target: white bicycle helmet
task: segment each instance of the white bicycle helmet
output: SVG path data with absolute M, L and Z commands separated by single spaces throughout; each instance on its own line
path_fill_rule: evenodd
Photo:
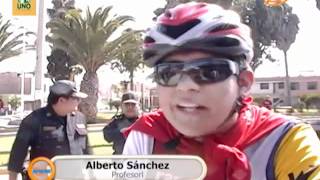
M 249 27 L 242 23 L 241 24 L 240 16 L 235 12 L 230 10 L 226 10 L 217 5 L 204 3 L 190 2 L 191 3 L 182 4 L 168 10 L 157 18 L 155 25 L 147 30 L 144 42 L 144 52 L 143 56 L 147 66 L 152 67 L 160 61 L 164 57 L 175 51 L 184 50 L 198 50 L 216 54 L 227 57 L 233 60 L 237 60 L 237 58 L 242 58 L 249 62 L 250 62 L 253 56 L 253 44 Z

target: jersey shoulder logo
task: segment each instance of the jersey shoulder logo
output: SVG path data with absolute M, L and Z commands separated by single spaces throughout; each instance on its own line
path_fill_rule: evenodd
M 288 173 L 289 180 L 307 180 L 319 166 L 314 166 L 316 167 L 312 167 L 306 171 L 307 172 L 301 171 L 300 174 L 296 177 L 295 177 L 293 172 L 289 174 Z

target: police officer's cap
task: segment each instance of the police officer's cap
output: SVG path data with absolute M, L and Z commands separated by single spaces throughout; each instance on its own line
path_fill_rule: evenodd
M 82 92 L 78 91 L 74 82 L 73 81 L 65 80 L 58 80 L 60 81 L 56 81 L 50 88 L 50 92 L 51 92 L 57 95 L 68 96 L 82 98 L 86 98 L 88 95 Z
M 124 103 L 136 103 L 137 105 L 138 101 L 138 98 L 135 93 L 131 92 L 127 92 L 123 94 L 122 97 L 121 102 Z

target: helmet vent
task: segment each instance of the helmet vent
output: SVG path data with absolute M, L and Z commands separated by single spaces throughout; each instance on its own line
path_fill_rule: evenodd
M 171 12 L 167 10 L 167 12 L 166 10 L 164 15 L 169 18 L 173 17 L 172 16 Z
M 220 47 L 226 47 L 239 46 L 240 44 L 239 45 L 239 40 L 235 39 L 236 38 L 224 37 L 220 37 L 222 38 L 218 38 L 213 41 L 211 40 L 206 41 L 207 46 Z
M 147 59 L 156 55 L 158 54 L 154 51 L 150 50 L 151 51 L 145 51 L 143 54 L 143 58 L 146 59 Z
M 234 29 L 238 28 L 238 26 L 233 24 L 224 24 L 220 25 L 210 30 L 209 33 L 213 33 L 226 30 Z
M 153 43 L 156 41 L 154 39 L 149 36 L 147 36 L 146 38 L 145 36 L 144 43 L 148 44 L 146 43 Z
M 196 19 L 183 23 L 179 25 L 174 26 L 172 25 L 163 25 L 165 24 L 158 25 L 157 29 L 162 33 L 170 37 L 175 39 L 177 38 L 194 27 L 201 22 L 199 21 L 201 20 Z

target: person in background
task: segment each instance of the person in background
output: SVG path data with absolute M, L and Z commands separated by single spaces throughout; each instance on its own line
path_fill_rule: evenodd
M 241 22 L 240 17 L 236 12 L 224 9 L 217 5 L 204 3 L 192 2 L 181 4 L 164 12 L 146 32 L 144 43 L 144 62 L 150 67 L 154 67 L 154 80 L 157 84 L 160 108 L 158 111 L 143 114 L 125 133 L 128 137 L 123 151 L 123 155 L 174 154 L 199 156 L 205 161 L 207 168 L 206 180 L 251 180 L 298 179 L 311 180 L 320 179 L 320 142 L 315 132 L 310 125 L 305 124 L 290 117 L 274 113 L 267 109 L 252 105 L 252 99 L 249 92 L 254 81 L 254 75 L 250 66 L 253 56 L 253 44 L 249 27 Z
M 0 97 L 0 109 L 4 108 L 4 103 L 2 99 Z
M 66 80 L 61 80 L 54 83 L 50 88 L 50 92 L 47 101 L 49 103 L 45 107 L 35 110 L 22 120 L 10 153 L 8 167 L 10 180 L 16 180 L 18 172 L 23 174 L 24 169 L 23 165 L 27 155 L 29 147 L 31 147 L 30 152 L 30 161 L 40 156 L 49 158 L 50 159 L 58 155 L 76 155 L 89 154 L 87 138 L 86 120 L 84 115 L 77 110 L 80 100 L 87 97 L 86 93 L 79 92 L 76 87 L 74 82 Z
M 272 110 L 273 106 L 273 104 L 271 96 L 267 95 L 265 99 L 262 101 L 260 106 L 263 107 L 268 108 L 266 109 Z
M 1 97 L 0 99 L 0 115 L 5 114 L 4 103 Z
M 122 114 L 113 116 L 110 123 L 104 127 L 103 131 L 104 137 L 105 140 L 110 143 L 112 142 L 113 144 L 113 150 L 114 150 L 113 154 L 122 154 L 124 143 L 125 145 L 125 138 L 122 133 L 124 131 L 131 125 L 135 122 L 139 115 L 140 114 L 139 103 L 137 96 L 132 92 L 127 92 L 122 95 L 121 104 Z

